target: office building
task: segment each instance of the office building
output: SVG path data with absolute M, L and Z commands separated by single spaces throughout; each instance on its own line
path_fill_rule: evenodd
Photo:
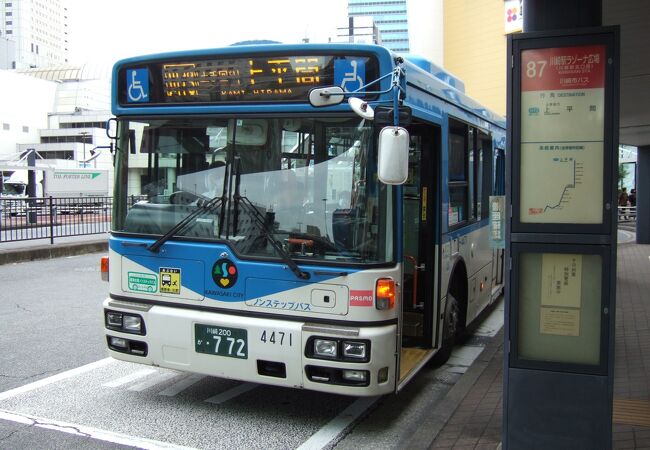
M 353 19 L 366 18 L 371 18 L 374 26 L 379 32 L 375 42 L 384 46 L 398 53 L 409 53 L 423 56 L 437 64 L 442 64 L 442 34 L 443 0 L 348 0 L 348 16 Z
M 0 102 L 0 166 L 16 161 L 30 148 L 35 149 L 40 157 L 54 167 L 80 167 L 90 164 L 98 168 L 112 165 L 109 150 L 110 140 L 105 133 L 105 123 L 112 116 L 110 110 L 110 67 L 106 66 L 86 64 L 81 66 L 61 66 L 10 71 L 0 71 L 0 98 L 6 101 Z M 31 92 L 30 102 L 25 102 L 24 92 Z
M 372 17 L 375 25 L 379 30 L 381 34 L 381 43 L 386 47 L 397 52 L 408 53 L 410 48 L 409 43 L 407 12 L 407 0 L 382 1 L 372 0 L 348 0 L 348 16 L 353 17 Z
M 21 69 L 64 64 L 67 60 L 67 9 L 63 0 L 1 0 L 0 5 L 0 47 L 0 69 Z

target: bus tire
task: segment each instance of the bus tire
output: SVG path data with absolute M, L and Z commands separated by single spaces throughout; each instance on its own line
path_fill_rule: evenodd
M 435 366 L 439 366 L 445 363 L 450 357 L 459 332 L 460 322 L 460 315 L 461 313 L 459 303 L 451 292 L 449 292 L 447 298 L 444 322 L 443 323 L 443 330 L 442 343 L 441 347 L 432 359 L 432 361 Z

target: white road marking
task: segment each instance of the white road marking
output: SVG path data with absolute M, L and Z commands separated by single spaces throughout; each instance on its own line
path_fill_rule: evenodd
M 142 382 L 128 388 L 129 391 L 141 392 L 151 387 L 168 380 L 174 377 L 178 376 L 178 373 L 172 372 L 166 372 L 164 373 L 159 373 L 155 376 L 153 376 L 146 380 Z
M 458 366 L 469 367 L 477 357 L 481 354 L 484 349 L 484 346 L 465 346 L 461 347 L 456 347 L 452 353 L 447 363 L 448 365 L 453 366 Z
M 374 397 L 366 397 L 360 398 L 354 402 L 312 436 L 300 446 L 296 450 L 319 450 L 325 448 L 340 435 L 344 432 L 347 427 L 351 424 L 381 397 L 379 395 Z
M 101 386 L 108 387 L 117 387 L 129 383 L 138 379 L 149 375 L 156 372 L 156 369 L 145 369 L 138 371 L 113 381 L 104 384 Z
M 244 383 L 235 387 L 205 400 L 205 402 L 216 404 L 221 404 L 231 399 L 247 392 L 257 387 L 259 385 L 255 383 Z
M 463 374 L 465 373 L 484 349 L 486 345 L 473 345 L 469 344 L 461 347 L 455 347 L 449 359 L 445 365 L 445 371 L 450 373 Z M 504 297 L 502 296 L 491 312 L 474 332 L 474 336 L 493 337 L 500 331 L 503 326 L 504 320 Z
M 122 445 L 130 446 L 148 450 L 169 449 L 176 449 L 193 450 L 192 448 L 180 446 L 175 444 L 132 436 L 99 429 L 82 425 L 42 418 L 37 417 L 24 414 L 18 414 L 0 409 L 0 419 L 28 425 L 67 433 Z
M 502 327 L 504 323 L 504 298 L 502 295 L 491 312 L 483 321 L 474 333 L 474 335 L 481 336 L 487 336 L 491 337 L 496 335 Z
M 167 388 L 158 394 L 161 395 L 171 397 L 175 396 L 186 389 L 197 383 L 205 378 L 205 376 L 196 374 L 192 374 L 172 385 Z
M 10 398 L 23 393 L 28 392 L 53 383 L 99 368 L 116 361 L 114 359 L 109 357 L 83 366 L 60 373 L 44 379 L 0 393 L 0 401 Z

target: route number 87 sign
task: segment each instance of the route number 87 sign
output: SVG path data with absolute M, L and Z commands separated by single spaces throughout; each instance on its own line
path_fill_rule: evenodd
M 586 46 L 565 47 L 523 50 L 521 54 L 521 151 L 520 222 L 525 223 L 555 223 L 600 224 L 603 220 L 603 171 L 605 92 L 605 45 L 590 45 Z

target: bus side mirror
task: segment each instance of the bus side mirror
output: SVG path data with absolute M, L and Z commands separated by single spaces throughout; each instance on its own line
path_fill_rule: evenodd
M 314 107 L 319 107 L 337 105 L 341 103 L 344 99 L 344 92 L 342 88 L 338 86 L 329 86 L 331 87 L 315 88 L 309 91 L 309 103 Z
M 117 139 L 117 119 L 115 118 L 111 118 L 106 121 L 105 128 L 107 137 L 113 140 Z
M 388 126 L 383 128 L 379 134 L 378 145 L 378 177 L 380 181 L 386 184 L 397 185 L 405 183 L 408 177 L 409 132 L 402 127 Z

